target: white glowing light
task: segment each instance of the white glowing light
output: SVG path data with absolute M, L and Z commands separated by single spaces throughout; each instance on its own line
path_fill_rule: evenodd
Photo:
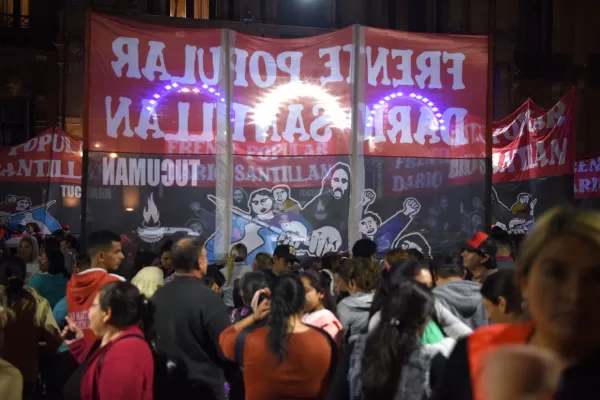
M 348 115 L 339 103 L 338 99 L 327 92 L 320 86 L 299 82 L 291 82 L 287 84 L 279 86 L 272 90 L 255 109 L 254 119 L 256 124 L 265 128 L 272 125 L 272 121 L 276 118 L 281 104 L 294 98 L 307 97 L 315 99 L 317 103 L 323 105 L 325 109 L 325 115 L 327 115 L 333 126 L 342 129 L 350 129 L 350 123 Z

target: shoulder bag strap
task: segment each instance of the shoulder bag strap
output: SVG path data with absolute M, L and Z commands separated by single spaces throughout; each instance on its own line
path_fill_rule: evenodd
M 326 331 L 321 328 L 310 325 L 305 325 L 319 332 L 324 335 L 328 342 L 330 346 L 331 350 L 331 359 L 329 367 L 328 372 L 330 379 L 333 379 L 337 366 L 338 360 L 338 348 L 336 343 Z
M 93 393 L 93 398 L 96 399 L 98 398 L 98 394 L 96 388 L 96 382 L 100 375 L 102 368 L 104 359 L 107 353 L 110 349 L 105 350 L 100 354 L 96 368 L 94 372 L 93 379 L 93 387 L 92 385 Z M 117 342 L 130 337 L 134 337 L 145 341 L 145 339 L 135 334 L 125 334 L 127 335 L 120 336 L 116 339 L 110 344 L 111 347 Z
M 236 338 L 234 346 L 234 360 L 243 371 L 243 355 L 245 343 L 247 337 L 250 333 L 259 328 L 265 326 L 266 323 L 263 321 L 256 323 L 251 326 L 246 328 L 240 332 Z

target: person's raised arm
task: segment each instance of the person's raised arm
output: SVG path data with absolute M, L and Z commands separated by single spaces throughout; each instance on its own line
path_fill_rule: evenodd
M 253 310 L 252 314 L 226 329 L 221 334 L 219 338 L 219 342 L 221 350 L 227 359 L 231 360 L 235 360 L 235 343 L 240 332 L 260 321 L 264 320 L 270 311 L 271 301 L 267 298 L 263 299 L 258 305 L 258 299 L 263 295 L 270 298 L 270 290 L 267 288 L 256 292 L 252 302 Z

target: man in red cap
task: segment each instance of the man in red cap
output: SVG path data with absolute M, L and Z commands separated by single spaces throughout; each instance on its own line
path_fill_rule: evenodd
M 464 268 L 471 272 L 473 282 L 482 283 L 490 273 L 494 272 L 497 268 L 496 261 L 497 244 L 493 238 L 483 232 L 478 232 L 468 240 L 459 244 Z

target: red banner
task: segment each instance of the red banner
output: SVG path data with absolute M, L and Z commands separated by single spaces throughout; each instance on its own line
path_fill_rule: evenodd
M 485 138 L 488 68 L 488 38 L 483 36 L 422 34 L 366 28 L 366 82 L 367 116 L 365 136 L 365 154 L 411 157 L 471 158 L 485 158 Z
M 574 195 L 575 199 L 595 198 L 600 196 L 599 182 L 600 180 L 600 156 L 595 156 L 578 159 L 575 163 L 574 170 L 575 171 L 574 180 Z
M 36 137 L 23 144 L 12 147 L 5 147 L 0 150 L 0 182 L 57 182 L 81 185 L 82 173 L 82 142 L 57 129 L 48 129 Z
M 234 154 L 278 156 L 346 155 L 350 152 L 352 97 L 353 88 L 367 88 L 365 154 L 416 157 L 481 157 L 485 149 L 485 134 L 488 56 L 487 37 L 413 34 L 366 28 L 366 75 L 353 84 L 352 67 L 352 28 L 314 37 L 289 40 L 254 37 L 233 32 L 231 43 L 221 44 L 222 31 L 160 26 L 95 14 L 91 14 L 88 49 L 87 135 L 90 150 L 154 154 L 216 154 L 215 136 L 219 119 L 230 121 Z M 231 46 L 233 61 L 230 117 L 223 117 L 226 101 L 222 57 L 224 46 Z
M 567 175 L 573 173 L 574 153 L 574 128 L 575 96 L 573 88 L 551 109 L 545 110 L 535 104 L 532 100 L 528 100 L 510 116 L 494 124 L 492 164 L 493 162 L 493 183 L 513 181 L 519 181 L 543 177 Z

